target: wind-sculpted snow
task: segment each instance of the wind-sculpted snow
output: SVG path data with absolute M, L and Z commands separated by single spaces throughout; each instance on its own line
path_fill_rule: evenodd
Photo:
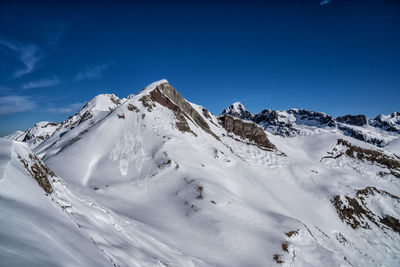
M 18 142 L 3 138 L 0 142 L 0 266 L 231 266 L 400 266 L 399 206 L 400 180 L 396 176 L 399 171 L 399 148 L 395 133 L 389 134 L 385 129 L 378 132 L 388 143 L 387 147 L 380 148 L 344 135 L 338 127 L 341 123 L 326 114 L 296 110 L 285 112 L 263 112 L 274 125 L 258 124 L 226 115 L 217 118 L 205 108 L 187 101 L 164 79 L 148 86 L 137 94 L 120 100 L 103 94 L 104 105 L 94 101 L 66 121 L 48 138 L 35 148 L 28 142 Z M 34 163 L 41 167 L 38 178 L 46 176 L 53 191 L 47 193 L 30 172 Z M 287 137 L 270 133 L 275 126 L 283 131 L 294 129 L 300 131 Z M 349 126 L 379 134 L 372 125 Z
M 0 266 L 77 266 L 84 265 L 109 266 L 109 260 L 103 256 L 101 251 L 95 247 L 90 239 L 85 233 L 80 231 L 77 225 L 73 223 L 67 213 L 63 211 L 62 204 L 57 199 L 57 192 L 47 195 L 25 168 L 18 156 L 28 162 L 30 151 L 27 145 L 10 140 L 0 139 L 0 175 L 0 207 Z M 53 177 L 50 181 L 55 191 L 57 190 L 52 180 L 59 178 Z

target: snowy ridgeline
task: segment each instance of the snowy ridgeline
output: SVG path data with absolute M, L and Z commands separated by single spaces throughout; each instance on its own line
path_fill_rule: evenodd
M 298 132 L 288 135 L 272 134 L 273 125 L 248 112 L 239 103 L 235 103 L 232 110 L 216 117 L 200 106 L 188 102 L 164 80 L 150 85 L 137 94 L 120 100 L 115 95 L 101 95 L 88 102 L 79 112 L 60 123 L 42 122 L 25 132 L 16 133 L 0 141 L 0 266 L 297 266 L 400 266 L 400 260 L 400 140 L 395 132 L 379 129 L 369 121 L 366 125 L 351 126 L 380 135 L 389 145 L 379 147 L 350 137 L 337 125 L 349 125 L 351 118 L 331 119 L 321 113 L 311 115 L 297 109 L 277 114 L 277 118 Z
M 373 119 L 369 119 L 364 115 L 348 115 L 335 118 L 322 112 L 310 111 L 303 109 L 290 109 L 286 111 L 276 111 L 267 109 L 255 114 L 250 113 L 241 103 L 236 102 L 224 110 L 221 114 L 223 115 L 227 114 L 242 119 L 252 121 L 257 123 L 270 133 L 283 136 L 293 136 L 313 134 L 325 132 L 338 132 L 356 139 L 382 147 L 386 145 L 400 136 L 400 112 L 395 112 L 389 115 L 380 115 Z

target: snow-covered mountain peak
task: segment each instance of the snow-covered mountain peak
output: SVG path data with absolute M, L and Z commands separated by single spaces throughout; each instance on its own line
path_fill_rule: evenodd
M 246 111 L 246 109 L 243 104 L 240 103 L 240 102 L 236 102 L 232 104 L 222 112 L 228 113 L 226 112 L 236 112 L 240 113 L 241 112 Z
M 96 96 L 84 105 L 82 109 L 79 113 L 87 111 L 109 111 L 114 109 L 120 105 L 121 103 L 121 99 L 119 99 L 116 95 L 112 94 L 101 94 Z
M 6 244 L 0 247 L 0 265 L 11 266 L 39 265 L 84 266 L 280 266 L 398 266 L 400 246 L 399 224 L 400 212 L 400 163 L 399 142 L 392 141 L 389 148 L 378 148 L 344 135 L 338 126 L 378 134 L 372 125 L 357 126 L 348 124 L 352 117 L 340 123 L 325 113 L 298 109 L 279 111 L 265 110 L 244 120 L 225 113 L 217 118 L 203 107 L 189 102 L 164 79 L 151 84 L 137 94 L 121 100 L 112 95 L 98 95 L 80 111 L 55 127 L 50 137 L 34 148 L 28 144 L 0 139 L 0 231 L 0 236 L 5 236 Z M 50 125 L 39 123 L 34 127 L 44 132 Z M 238 103 L 231 106 L 233 111 L 244 111 L 244 107 Z M 387 139 L 388 131 L 379 129 L 381 136 Z M 382 116 L 377 122 L 390 119 Z
M 398 111 L 387 115 L 383 114 L 378 115 L 375 119 L 386 120 L 395 119 L 400 118 L 400 111 Z
M 253 116 L 252 115 L 240 102 L 236 102 L 234 103 L 224 110 L 222 111 L 221 115 L 230 115 L 237 118 L 244 119 L 249 119 Z
M 194 106 L 184 99 L 182 95 L 169 84 L 167 80 L 161 80 L 151 84 L 148 86 L 138 94 L 139 100 L 146 109 L 150 112 L 152 111 L 153 107 L 156 107 L 156 103 L 170 110 L 174 114 L 176 127 L 182 132 L 188 132 L 195 134 L 189 126 L 189 121 L 207 133 L 218 139 L 218 138 L 211 130 L 209 125 L 203 117 L 209 116 L 208 111 L 204 109 L 202 110 L 203 116 L 200 115 L 198 111 L 194 107 Z
M 241 109 L 245 109 L 243 104 L 242 104 L 239 102 L 234 102 L 231 106 L 236 109 L 240 110 Z
M 60 125 L 60 123 L 56 123 L 47 121 L 43 121 L 35 124 L 32 128 L 28 129 L 25 133 L 18 135 L 10 136 L 9 138 L 14 140 L 26 142 L 27 143 L 33 148 L 37 146 L 45 140 L 49 138 L 53 133 Z
M 168 80 L 164 79 L 163 79 L 156 81 L 148 85 L 139 92 L 140 95 L 145 95 L 147 94 L 161 84 L 166 83 L 168 83 Z
M 387 131 L 400 133 L 400 111 L 396 112 L 394 112 L 388 115 L 384 115 L 382 114 L 371 120 L 369 120 L 369 124 L 373 126 L 378 127 Z

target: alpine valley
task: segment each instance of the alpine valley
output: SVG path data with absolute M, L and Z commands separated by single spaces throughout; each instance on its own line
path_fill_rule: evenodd
M 164 79 L 147 86 L 137 94 L 121 99 L 111 94 L 98 95 L 87 103 L 82 109 L 62 122 L 39 122 L 25 132 L 16 132 L 0 140 L 0 266 L 247 266 L 400 266 L 400 111 L 370 119 L 363 115 L 350 115 L 334 118 L 324 113 L 299 109 L 282 111 L 266 110 L 253 114 L 239 103 L 235 103 L 216 116 L 203 107 L 189 102 Z

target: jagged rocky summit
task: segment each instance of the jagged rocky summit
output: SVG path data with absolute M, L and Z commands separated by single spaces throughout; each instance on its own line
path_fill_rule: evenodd
M 382 147 L 386 145 L 400 136 L 400 112 L 395 112 L 389 115 L 380 115 L 373 119 L 368 119 L 364 114 L 356 115 L 347 115 L 334 118 L 322 112 L 312 111 L 301 109 L 291 109 L 284 111 L 278 111 L 266 109 L 259 113 L 251 114 L 241 103 L 237 102 L 222 111 L 221 115 L 227 114 L 240 119 L 252 121 L 260 125 L 267 131 L 275 135 L 288 136 L 286 137 L 309 134 L 322 131 L 334 131 L 339 130 L 344 134 L 353 138 Z

